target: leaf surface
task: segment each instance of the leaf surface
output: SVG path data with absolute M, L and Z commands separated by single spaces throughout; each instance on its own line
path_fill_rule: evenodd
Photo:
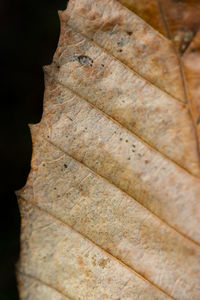
M 199 199 L 200 191 L 198 143 L 192 118 L 185 103 L 183 78 L 180 64 L 171 42 L 151 27 L 135 14 L 114 0 L 71 0 L 66 11 L 60 12 L 61 24 L 61 36 L 51 66 L 45 67 L 45 88 L 43 117 L 39 124 L 31 125 L 33 144 L 32 166 L 26 186 L 18 192 L 19 204 L 22 217 L 21 256 L 18 266 L 18 277 L 21 299 L 54 299 L 58 300 L 71 299 L 163 299 L 198 300 L 200 296 L 200 210 Z M 186 73 L 186 87 L 194 92 L 194 83 Z M 182 58 L 185 68 L 189 60 L 186 52 Z M 170 70 L 160 79 L 163 72 L 163 65 Z M 162 59 L 162 63 L 155 63 L 156 59 Z M 190 69 L 188 74 L 193 74 L 194 69 Z M 152 51 L 156 43 L 157 52 Z
M 173 0 L 139 0 L 141 1 L 133 0 L 119 0 L 120 4 L 121 3 L 137 14 L 146 21 L 152 26 L 166 36 L 172 40 L 177 50 L 181 54 L 183 54 L 194 37 L 200 28 L 200 4 L 199 0 L 185 0 L 181 1 Z
M 200 30 L 196 35 L 192 42 L 185 53 L 184 54 L 182 58 L 187 89 L 188 96 L 190 105 L 190 109 L 192 113 L 195 124 L 197 128 L 197 133 L 199 140 L 199 148 L 200 146 L 200 71 L 199 73 L 200 67 Z

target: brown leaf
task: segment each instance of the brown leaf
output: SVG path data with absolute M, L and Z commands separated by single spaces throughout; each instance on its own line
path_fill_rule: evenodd
M 18 193 L 20 209 L 22 217 L 21 256 L 18 266 L 21 299 L 63 299 L 122 299 L 163 299 L 198 300 L 200 295 L 200 212 L 199 197 L 200 193 L 199 160 L 194 125 L 184 101 L 184 89 L 179 61 L 170 42 L 133 13 L 114 0 L 70 0 L 68 9 L 60 14 L 61 20 L 61 38 L 51 66 L 45 67 L 45 89 L 43 118 L 40 123 L 31 126 L 33 141 L 32 169 L 25 187 Z M 163 66 L 170 69 L 166 76 L 162 75 Z M 163 63 L 155 63 L 157 58 Z
M 148 23 L 167 37 L 171 39 L 174 43 L 177 49 L 180 54 L 184 53 L 184 52 L 192 40 L 196 33 L 200 28 L 200 0 L 148 0 L 139 0 L 141 1 L 133 0 L 119 0 L 120 4 L 121 3 L 137 14 L 142 18 Z
M 181 101 L 185 102 L 185 96 L 184 94 L 179 62 L 172 43 L 146 23 L 135 14 L 128 10 L 117 1 L 105 0 L 99 1 L 86 0 L 82 1 L 70 1 L 67 10 L 59 15 L 63 18 L 63 22 L 80 31 L 115 57 L 127 65 L 143 77 L 158 87 Z
M 161 8 L 159 4 L 159 0 L 139 0 L 141 1 L 135 0 L 118 0 L 119 2 L 129 9 L 134 12 L 143 19 L 154 28 L 158 30 L 161 33 L 166 36 L 168 35 L 161 12 Z
M 192 42 L 182 58 L 184 69 L 185 76 L 187 87 L 187 91 L 191 110 L 197 129 L 197 133 L 199 137 L 199 148 L 200 146 L 200 31 L 199 31 Z
M 164 0 L 160 0 L 161 4 L 165 20 L 166 20 L 166 26 L 168 31 L 168 35 L 174 42 L 177 49 L 180 54 L 184 53 L 184 52 L 192 40 L 196 33 L 200 28 L 200 0 L 182 0 L 184 1 L 176 0 L 170 0 L 166 1 Z

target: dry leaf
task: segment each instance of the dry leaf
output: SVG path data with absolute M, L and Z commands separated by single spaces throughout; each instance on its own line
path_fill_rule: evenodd
M 121 3 L 137 14 L 153 27 L 158 30 L 168 38 L 172 39 L 177 49 L 180 54 L 184 53 L 184 52 L 194 37 L 197 32 L 200 28 L 200 1 L 198 0 L 145 0 L 117 0 Z
M 179 62 L 171 42 L 151 27 L 135 14 L 128 10 L 117 1 L 109 1 L 105 0 L 99 1 L 86 0 L 84 1 L 70 1 L 68 5 L 68 10 L 62 13 L 63 23 L 68 21 L 68 24 L 92 39 L 100 46 L 105 49 L 140 75 L 164 91 L 184 102 L 184 94 Z
M 199 156 L 194 125 L 186 104 L 182 72 L 179 60 L 170 41 L 164 37 L 132 12 L 115 0 L 70 0 L 68 10 L 60 12 L 61 24 L 61 38 L 51 66 L 45 67 L 45 82 L 44 111 L 41 123 L 31 126 L 33 141 L 32 168 L 26 185 L 18 194 L 22 218 L 21 255 L 18 267 L 18 277 L 21 300 L 31 299 L 111 299 L 115 300 L 124 299 L 163 299 L 198 300 L 200 296 L 200 206 L 199 202 L 200 188 Z M 187 88 L 193 90 L 192 82 L 187 78 Z
M 184 69 L 185 77 L 187 85 L 187 91 L 189 99 L 190 107 L 197 129 L 197 134 L 199 138 L 199 149 L 200 147 L 200 30 L 196 35 L 186 52 L 184 54 L 182 58 L 183 65 Z
M 164 35 L 167 36 L 168 33 L 165 26 L 162 14 L 161 13 L 161 2 L 158 0 L 139 0 L 141 1 L 135 0 L 118 0 L 119 2 L 139 16 L 154 28 Z

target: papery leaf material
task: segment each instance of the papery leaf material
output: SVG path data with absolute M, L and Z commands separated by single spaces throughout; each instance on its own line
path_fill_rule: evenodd
M 17 269 L 20 295 L 21 299 L 51 300 L 80 299 L 138 299 L 163 299 L 198 300 L 200 296 L 200 206 L 199 202 L 200 190 L 198 144 L 192 119 L 184 100 L 184 83 L 179 61 L 171 43 L 140 18 L 116 1 L 110 0 L 80 1 L 70 0 L 67 11 L 60 13 L 62 26 L 60 41 L 51 66 L 45 67 L 45 82 L 44 113 L 40 123 L 31 126 L 33 141 L 32 169 L 25 187 L 18 193 L 20 210 L 22 215 L 21 254 Z M 186 72 L 186 87 L 193 89 Z M 163 66 L 168 68 L 167 75 L 160 79 L 162 73 L 164 74 Z M 153 65 L 156 59 L 162 59 L 162 63 Z M 187 65 L 186 52 L 182 61 Z M 152 51 L 157 43 L 157 52 Z

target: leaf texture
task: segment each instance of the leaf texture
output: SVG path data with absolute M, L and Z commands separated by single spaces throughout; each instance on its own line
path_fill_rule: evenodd
M 189 106 L 195 120 L 197 111 L 198 94 L 195 90 L 199 77 L 198 71 L 193 67 L 192 58 L 197 48 L 198 34 L 182 58 L 185 75 L 184 79 L 180 62 L 171 41 L 159 33 L 134 13 L 117 1 L 111 0 L 70 0 L 67 10 L 59 13 L 61 21 L 61 34 L 58 46 L 51 65 L 45 68 L 45 88 L 43 117 L 39 124 L 31 125 L 33 144 L 32 168 L 26 186 L 18 192 L 19 205 L 22 217 L 21 240 L 21 256 L 17 267 L 20 296 L 22 300 L 63 299 L 145 299 L 163 299 L 198 300 L 200 296 L 200 208 L 199 199 L 200 191 L 198 142 L 193 121 L 185 101 L 185 86 L 190 99 Z M 154 5 L 155 17 L 161 18 Z
M 113 0 L 105 0 L 99 1 L 86 0 L 82 1 L 70 1 L 68 5 L 68 10 L 60 14 L 63 19 L 63 23 L 67 23 L 83 33 L 89 38 L 94 40 L 98 45 L 105 49 L 118 59 L 126 64 L 140 75 L 160 88 L 181 101 L 185 101 L 180 68 L 178 64 L 178 59 L 174 50 L 173 45 L 170 41 L 160 34 L 135 14 L 127 9 L 118 2 Z
M 171 0 L 165 1 L 167 0 L 139 0 L 141 1 L 133 0 L 120 0 L 118 1 L 127 7 L 132 10 L 146 21 L 152 26 L 174 42 L 174 44 L 178 52 L 182 55 L 200 28 L 200 4 L 199 0 L 182 0 L 184 1 Z M 151 18 L 152 15 L 156 17 Z
M 188 98 L 189 96 L 190 109 L 192 113 L 194 121 L 196 125 L 197 129 L 197 133 L 199 140 L 199 148 L 200 146 L 200 71 L 199 73 L 200 67 L 200 30 L 196 35 L 192 42 L 183 56 L 182 59 L 184 70 L 185 77 L 187 88 Z

